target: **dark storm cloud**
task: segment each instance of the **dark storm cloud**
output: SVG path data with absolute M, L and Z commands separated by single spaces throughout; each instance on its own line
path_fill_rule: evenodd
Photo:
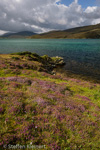
M 15 32 L 25 30 L 27 30 L 35 32 L 43 32 L 48 31 L 53 29 L 57 29 L 57 30 L 61 29 L 65 29 L 73 27 L 91 24 L 95 24 L 100 22 L 100 7 L 95 6 L 93 7 L 87 7 L 84 11 L 81 6 L 81 5 L 78 4 L 78 0 L 75 0 L 71 5 L 67 6 L 63 4 L 57 4 L 56 2 L 61 1 L 57 0 L 2 0 L 4 1 L 0 1 L 0 30 L 10 31 Z

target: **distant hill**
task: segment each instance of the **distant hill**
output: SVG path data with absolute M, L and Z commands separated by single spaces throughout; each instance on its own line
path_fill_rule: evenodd
M 25 38 L 36 34 L 36 33 L 28 31 L 20 31 L 22 32 L 13 33 L 9 33 L 11 32 L 3 34 L 1 37 L 6 38 Z
M 93 39 L 100 39 L 100 24 L 96 24 L 98 25 L 93 25 L 80 27 L 69 29 L 61 31 L 53 31 L 41 34 L 31 36 L 30 38 L 35 39 L 35 38 L 39 39 L 38 38 L 40 39 L 45 38 L 43 39 L 48 38 L 53 39 L 51 38 L 57 39 L 61 38 L 70 39 L 90 39 L 88 38 Z

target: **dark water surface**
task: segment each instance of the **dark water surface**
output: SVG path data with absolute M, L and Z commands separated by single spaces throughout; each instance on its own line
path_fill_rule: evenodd
M 45 54 L 49 56 L 63 56 L 66 63 L 66 67 L 65 65 L 64 69 L 76 74 L 80 74 L 88 76 L 90 76 L 99 80 L 100 80 L 100 39 L 0 39 L 0 53 L 4 54 L 9 53 L 19 52 L 24 51 L 29 51 L 38 53 L 40 55 L 45 55 Z

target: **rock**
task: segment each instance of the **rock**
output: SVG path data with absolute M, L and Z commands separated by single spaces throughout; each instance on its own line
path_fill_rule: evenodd
M 38 68 L 38 71 L 42 71 L 47 72 L 52 74 L 53 69 L 57 67 L 58 66 L 66 65 L 65 64 L 64 59 L 61 57 L 55 56 L 57 57 L 49 57 L 48 55 L 40 56 L 38 54 L 29 52 L 25 51 L 27 52 L 23 52 L 15 53 L 15 55 L 20 55 L 22 57 L 27 61 L 27 60 L 30 61 L 36 61 L 40 63 L 41 63 L 41 67 Z M 19 67 L 21 66 L 16 65 L 18 66 L 13 66 L 18 68 L 21 69 L 24 67 L 27 69 L 31 69 L 30 68 L 28 65 L 24 65 L 24 63 L 22 68 Z M 31 68 L 32 70 L 32 67 Z
M 61 57 L 55 56 L 57 57 L 52 57 L 52 59 L 55 65 L 65 65 L 64 59 Z
M 52 75 L 56 75 L 56 72 L 54 71 L 51 72 Z
M 49 55 L 45 55 L 40 57 L 42 58 L 42 59 L 47 62 L 51 62 L 52 61 L 51 57 L 47 56 Z

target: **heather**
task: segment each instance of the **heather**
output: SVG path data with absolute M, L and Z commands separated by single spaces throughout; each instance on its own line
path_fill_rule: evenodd
M 20 53 L 5 55 L 0 55 L 0 146 L 2 150 L 4 144 L 10 144 L 14 145 L 17 144 L 26 145 L 32 143 L 32 145 L 45 145 L 45 149 L 50 150 L 96 150 L 100 149 L 100 139 L 99 141 L 100 133 L 100 128 L 99 130 L 100 122 L 100 84 L 87 81 L 80 79 L 75 78 L 71 78 L 63 74 L 54 71 L 56 65 L 64 64 L 62 58 L 51 58 L 45 55 L 40 57 L 39 55 L 28 52 Z

